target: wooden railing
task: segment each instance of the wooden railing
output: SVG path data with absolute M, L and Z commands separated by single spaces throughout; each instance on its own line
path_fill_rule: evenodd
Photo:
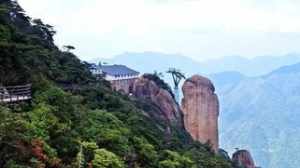
M 0 103 L 18 103 L 18 102 L 30 100 L 32 98 L 31 93 L 32 95 L 31 88 L 31 84 L 26 84 L 28 85 L 10 86 L 0 86 Z

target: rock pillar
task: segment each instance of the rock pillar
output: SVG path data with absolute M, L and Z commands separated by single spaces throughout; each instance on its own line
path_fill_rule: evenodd
M 194 139 L 200 141 L 201 143 L 205 143 L 209 142 L 211 145 L 213 150 L 217 153 L 219 145 L 218 138 L 218 125 L 219 105 L 218 98 L 215 93 L 215 89 L 211 81 L 203 76 L 195 75 L 190 78 L 186 80 L 184 84 L 182 89 L 183 91 L 182 108 L 184 115 L 184 124 L 186 129 Z

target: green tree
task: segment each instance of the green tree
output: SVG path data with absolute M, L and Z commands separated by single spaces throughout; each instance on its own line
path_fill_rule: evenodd
M 83 152 L 84 160 L 87 162 L 85 163 L 90 162 L 93 160 L 95 151 L 96 150 L 99 148 L 97 144 L 94 142 L 83 142 L 81 143 L 83 150 Z
M 54 41 L 53 37 L 56 33 L 56 32 L 53 27 L 54 26 L 52 26 L 48 24 L 44 24 L 41 19 L 36 19 L 32 20 L 34 28 L 38 28 L 36 29 L 40 31 L 39 32 L 37 31 L 36 33 L 40 33 L 38 34 L 46 40 L 52 43 Z
M 83 157 L 85 157 L 83 152 L 83 148 L 81 143 L 80 141 L 80 146 L 79 151 L 76 157 L 76 161 L 75 166 L 77 168 L 84 168 L 85 160 L 85 158 Z
M 59 120 L 53 113 L 54 108 L 48 105 L 44 104 L 39 104 L 29 113 L 28 114 L 28 121 L 29 119 L 27 126 L 28 130 L 31 130 L 31 137 L 34 138 L 41 138 L 46 141 L 50 139 L 51 133 L 52 135 L 56 135 L 62 133 L 63 133 L 69 129 L 67 125 L 59 122 Z
M 181 81 L 181 80 L 186 78 L 184 74 L 179 70 L 174 68 L 170 68 L 167 72 L 167 73 L 171 74 L 172 78 L 173 78 L 174 86 L 174 92 L 176 101 L 179 102 L 179 85 Z
M 95 151 L 95 156 L 92 162 L 94 168 L 125 168 L 125 166 L 124 164 L 118 156 L 111 152 L 105 149 L 98 149 L 96 150 Z
M 10 29 L 6 26 L 0 24 L 0 42 L 3 41 L 7 41 L 11 40 L 11 34 Z
M 67 51 L 65 52 L 70 52 L 70 51 L 75 49 L 75 47 L 70 45 L 64 45 L 63 48 Z
M 158 153 L 155 149 L 154 145 L 150 144 L 145 138 L 135 137 L 133 139 L 133 143 L 135 147 L 136 153 L 134 154 L 138 156 L 135 157 L 135 161 L 139 163 L 136 164 L 138 164 L 142 167 L 151 166 L 149 167 L 154 167 L 157 165 L 158 157 Z
M 190 158 L 186 156 L 182 155 L 174 151 L 166 150 L 164 152 L 163 158 L 164 159 L 159 162 L 159 168 L 197 168 L 196 163 L 195 165 L 194 161 Z
M 127 153 L 129 149 L 129 145 L 128 141 L 130 134 L 129 135 L 129 130 L 122 121 L 121 121 L 115 116 L 111 113 L 106 112 L 98 110 L 94 110 L 96 111 L 89 111 L 83 119 L 82 123 L 80 127 L 80 131 L 83 137 L 88 141 L 95 141 L 99 147 L 103 146 L 107 147 L 106 148 L 119 154 L 123 154 Z

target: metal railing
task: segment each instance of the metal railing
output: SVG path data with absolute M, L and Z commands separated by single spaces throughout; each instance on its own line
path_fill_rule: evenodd
M 31 88 L 31 84 L 26 84 L 28 85 L 10 86 L 0 86 L 0 103 L 16 103 L 22 101 L 30 100 L 32 98 L 31 94 L 32 94 Z

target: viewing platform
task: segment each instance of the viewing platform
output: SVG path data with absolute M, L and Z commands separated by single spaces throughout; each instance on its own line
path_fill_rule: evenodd
M 0 104 L 4 104 L 17 103 L 24 101 L 31 100 L 32 98 L 31 84 L 26 84 L 28 85 L 9 86 L 0 86 Z

